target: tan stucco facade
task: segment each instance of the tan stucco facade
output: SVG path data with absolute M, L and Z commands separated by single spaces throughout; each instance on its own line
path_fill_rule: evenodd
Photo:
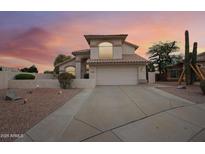
M 126 35 L 113 35 L 96 35 L 94 36 L 90 35 L 87 37 L 85 36 L 90 47 L 90 49 L 78 51 L 74 52 L 75 58 L 70 64 L 62 64 L 59 69 L 64 71 L 67 66 L 75 66 L 76 79 L 80 79 L 84 78 L 84 74 L 86 73 L 86 65 L 89 65 L 89 78 L 95 80 L 96 80 L 96 85 L 137 85 L 138 83 L 142 83 L 146 82 L 146 60 L 140 57 L 140 58 L 136 56 L 135 52 L 138 46 L 125 41 Z M 109 59 L 109 62 L 106 62 L 100 59 L 99 54 L 99 44 L 104 42 L 108 42 L 112 44 L 112 59 Z M 97 63 L 88 63 L 87 60 L 95 60 L 100 61 Z
M 125 43 L 122 45 L 122 54 L 134 54 L 136 49 L 136 48 Z
M 75 59 L 72 60 L 68 62 L 70 63 L 65 63 L 60 66 L 59 69 L 60 72 L 64 72 L 66 69 L 66 68 L 70 66 L 75 67 L 76 65 Z
M 101 39 L 96 40 L 91 40 L 90 43 L 90 59 L 99 59 L 99 49 L 98 45 L 102 42 L 108 42 L 112 44 L 113 46 L 113 59 L 121 59 L 122 57 L 122 41 L 120 39 L 116 40 L 110 39 L 105 40 L 105 39 Z

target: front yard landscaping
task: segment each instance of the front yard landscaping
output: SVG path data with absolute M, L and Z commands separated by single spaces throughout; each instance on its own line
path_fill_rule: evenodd
M 0 91 L 0 141 L 13 141 L 16 139 L 15 134 L 23 134 L 49 114 L 64 104 L 80 91 L 80 89 L 65 89 L 67 90 L 59 89 L 42 89 L 38 88 L 36 89 L 13 89 L 17 95 L 18 96 L 22 97 L 23 99 L 15 101 L 5 101 L 4 98 L 5 97 L 8 90 L 7 89 L 1 90 Z M 24 100 L 26 98 L 26 102 L 24 102 Z M 7 136 L 10 135 L 10 137 Z
M 186 86 L 186 89 L 177 89 L 177 82 L 158 82 L 158 84 L 161 84 L 165 86 L 162 86 L 156 87 L 167 92 L 175 95 L 186 99 L 198 104 L 205 103 L 205 96 L 200 88 L 200 86 L 198 85 L 190 85 Z M 185 85 L 185 83 L 182 84 Z

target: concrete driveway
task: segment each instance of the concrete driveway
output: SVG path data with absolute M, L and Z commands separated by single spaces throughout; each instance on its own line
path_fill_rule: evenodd
M 26 133 L 23 139 L 19 139 L 18 141 L 116 141 L 114 142 L 121 141 L 205 141 L 205 104 L 198 105 L 150 86 L 141 85 L 139 86 L 99 86 L 94 89 L 84 90 L 55 112 L 50 115 Z

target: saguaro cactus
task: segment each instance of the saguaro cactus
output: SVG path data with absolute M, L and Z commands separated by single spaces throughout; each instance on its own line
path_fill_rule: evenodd
M 197 58 L 197 46 L 198 46 L 197 42 L 194 42 L 193 46 L 192 59 L 192 64 L 194 68 L 196 66 Z M 193 71 L 192 69 L 191 74 L 191 82 L 197 81 L 196 80 L 196 76 L 194 72 Z
M 191 73 L 189 62 L 190 64 L 190 60 L 189 47 L 189 33 L 186 29 L 185 34 L 185 73 L 186 85 L 189 85 L 191 80 L 190 79 L 190 71 Z
M 190 84 L 189 82 L 190 86 L 194 81 L 194 72 L 190 67 Z M 188 64 L 192 64 L 193 54 L 192 52 L 189 53 L 190 63 Z
M 196 65 L 197 59 L 197 49 L 198 43 L 196 42 L 194 42 L 193 47 L 192 61 L 192 64 L 195 65 Z

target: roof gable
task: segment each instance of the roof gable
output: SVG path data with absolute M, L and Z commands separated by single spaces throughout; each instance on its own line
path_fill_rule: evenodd
M 90 43 L 90 41 L 95 39 L 99 39 L 97 40 L 102 39 L 120 39 L 124 41 L 128 35 L 129 34 L 115 34 L 113 35 L 84 35 L 84 36 L 87 41 L 89 45 Z
M 136 49 L 140 48 L 139 47 L 139 46 L 130 42 L 126 41 L 124 43 L 135 48 Z
M 82 50 L 77 50 L 72 52 L 72 55 L 76 56 L 77 55 L 85 55 L 90 54 L 90 49 L 84 49 Z
M 147 60 L 146 59 L 142 57 L 137 54 L 123 54 L 122 57 L 122 59 L 88 59 L 87 62 L 89 64 L 146 64 L 147 62 Z

